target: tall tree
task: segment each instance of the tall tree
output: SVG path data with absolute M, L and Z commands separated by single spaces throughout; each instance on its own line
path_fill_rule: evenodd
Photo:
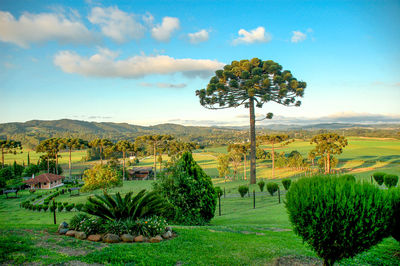
M 343 148 L 347 146 L 348 142 L 346 138 L 335 133 L 327 133 L 321 134 L 315 136 L 311 139 L 310 144 L 316 144 L 316 147 L 311 151 L 318 155 L 322 156 L 324 160 L 325 170 L 325 174 L 330 173 L 331 171 L 331 163 L 332 159 L 331 156 L 335 154 L 340 154 L 343 152 Z
M 168 144 L 166 148 L 171 161 L 171 163 L 175 163 L 181 156 L 183 153 L 187 152 L 191 152 L 194 150 L 199 148 L 199 145 L 195 143 L 191 142 L 184 142 L 176 140 L 173 140 L 168 142 Z
M 258 138 L 260 142 L 261 143 L 266 144 L 270 144 L 271 146 L 272 166 L 272 178 L 276 177 L 275 176 L 274 174 L 275 164 L 275 146 L 276 144 L 280 144 L 282 146 L 289 144 L 289 136 L 284 134 L 280 135 L 265 135 L 261 136 Z
M 69 176 L 71 179 L 71 175 L 72 157 L 72 150 L 77 150 L 86 149 L 84 148 L 88 147 L 88 142 L 83 140 L 79 138 L 65 138 L 61 140 L 63 141 L 64 147 L 68 149 L 69 153 Z
M 118 151 L 122 152 L 123 156 L 123 181 L 125 181 L 125 165 L 126 153 L 135 150 L 135 144 L 127 140 L 121 140 L 116 143 L 115 148 Z
M 21 142 L 12 140 L 0 140 L 0 145 L 2 156 L 2 169 L 4 166 L 4 154 L 7 153 L 12 153 L 16 154 L 17 152 L 17 150 L 22 150 L 22 147 Z
M 105 149 L 109 147 L 113 146 L 113 144 L 110 140 L 106 139 L 103 139 L 97 138 L 93 140 L 89 143 L 90 148 L 91 147 L 95 147 L 99 148 L 100 152 L 100 156 L 101 166 L 103 163 L 103 159 L 102 157 L 104 150 Z
M 247 168 L 246 167 L 247 155 L 250 149 L 250 144 L 248 143 L 234 143 L 236 144 L 232 144 L 228 145 L 228 152 L 232 151 L 232 150 L 242 155 L 244 159 L 244 180 L 247 180 L 247 176 L 246 172 Z
M 50 171 L 50 167 L 49 162 L 50 158 L 54 158 L 56 163 L 55 168 L 55 174 L 58 174 L 58 162 L 59 154 L 60 150 L 64 148 L 64 143 L 63 143 L 61 138 L 51 138 L 40 142 L 38 146 L 36 148 L 36 152 L 42 152 L 46 153 L 47 162 L 48 168 L 48 172 Z
M 165 147 L 168 143 L 170 141 L 174 139 L 171 135 L 144 135 L 146 136 L 141 136 L 136 139 L 136 141 L 140 143 L 141 142 L 147 143 L 149 145 L 153 148 L 154 160 L 154 177 L 156 180 L 157 168 L 156 170 L 157 154 L 157 150 L 162 147 Z
M 217 168 L 219 175 L 219 177 L 224 177 L 225 181 L 229 173 L 230 172 L 229 167 L 229 162 L 230 158 L 228 154 L 220 154 L 217 158 L 217 163 L 218 161 Z
M 255 120 L 255 107 L 262 108 L 265 103 L 273 102 L 287 106 L 300 106 L 302 103 L 295 98 L 303 96 L 306 83 L 296 79 L 288 70 L 282 71 L 282 66 L 271 60 L 263 61 L 257 58 L 249 60 L 232 61 L 232 63 L 224 66 L 224 68 L 216 71 L 216 75 L 212 77 L 206 89 L 197 90 L 196 94 L 200 99 L 200 104 L 205 107 L 211 109 L 219 109 L 237 107 L 243 105 L 249 109 L 250 117 L 250 160 L 251 164 L 250 171 L 250 184 L 256 184 L 256 143 Z M 272 113 L 268 113 L 266 118 L 272 118 Z

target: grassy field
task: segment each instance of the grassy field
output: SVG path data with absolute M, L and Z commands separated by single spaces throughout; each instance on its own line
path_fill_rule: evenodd
M 0 263 L 20 264 L 25 263 L 61 264 L 98 263 L 125 264 L 178 265 L 237 265 L 319 265 L 323 263 L 293 232 L 283 203 L 279 204 L 277 196 L 271 196 L 260 192 L 257 185 L 250 185 L 250 191 L 256 190 L 256 208 L 253 209 L 253 197 L 240 198 L 236 188 L 240 185 L 249 183 L 240 176 L 240 180 L 226 182 L 220 178 L 213 178 L 214 186 L 220 186 L 227 194 L 221 199 L 222 215 L 218 216 L 218 206 L 214 218 L 209 225 L 201 227 L 174 226 L 174 230 L 178 233 L 178 238 L 155 244 L 104 244 L 82 241 L 54 234 L 58 226 L 53 224 L 53 216 L 48 212 L 37 212 L 23 209 L 18 206 L 22 201 L 33 198 L 44 191 L 39 191 L 32 195 L 27 191 L 21 192 L 18 199 L 5 199 L 5 195 L 0 198 Z M 371 139 L 350 138 L 348 147 L 340 157 L 340 166 L 355 174 L 357 179 L 369 181 L 372 173 L 378 169 L 389 173 L 400 174 L 400 141 Z M 342 261 L 341 265 L 400 265 L 400 245 L 393 238 L 387 238 L 380 244 L 354 258 Z M 283 202 L 285 193 L 280 179 L 287 176 L 294 180 L 301 175 L 289 169 L 277 169 L 278 180 L 270 180 L 270 162 L 264 160 L 258 164 L 258 178 L 265 177 L 265 182 L 276 182 L 280 185 Z M 193 154 L 195 158 L 210 176 L 217 176 L 215 156 L 219 152 L 226 152 L 225 146 Z M 123 186 L 111 189 L 110 193 L 133 191 L 137 192 L 142 189 L 151 189 L 153 181 L 126 181 Z M 101 190 L 88 193 L 81 193 L 80 196 L 60 195 L 56 200 L 61 202 L 84 203 L 89 195 L 102 194 Z M 289 151 L 296 149 L 304 155 L 312 147 L 306 142 L 298 141 L 283 149 Z M 62 221 L 67 221 L 78 212 L 66 212 L 57 213 L 57 225 Z M 85 152 L 74 152 L 74 164 L 81 165 L 80 158 Z M 151 157 L 141 161 L 140 166 L 152 165 L 153 161 Z M 7 155 L 7 160 L 12 160 L 12 155 Z M 18 157 L 25 158 L 23 154 Z

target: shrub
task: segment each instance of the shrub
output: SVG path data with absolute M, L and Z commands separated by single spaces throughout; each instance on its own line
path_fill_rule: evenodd
M 62 203 L 64 207 L 64 208 L 68 205 L 70 204 L 68 202 L 64 202 Z
M 271 196 L 277 191 L 278 191 L 279 187 L 277 183 L 271 183 L 273 182 L 267 184 L 267 189 Z
M 154 237 L 154 236 L 162 234 L 167 226 L 168 225 L 165 219 L 162 218 L 157 216 L 152 216 L 154 217 L 147 218 L 143 218 L 136 221 L 134 231 L 133 229 L 133 234 L 139 235 L 143 235 L 149 237 Z
M 53 212 L 57 209 L 57 206 L 55 205 L 51 205 L 50 207 L 50 211 Z
M 392 204 L 393 214 L 392 227 L 391 234 L 393 238 L 400 242 L 400 188 L 393 188 L 389 190 L 392 192 Z
M 378 184 L 379 185 L 381 186 L 382 185 L 384 181 L 384 177 L 386 174 L 382 172 L 377 172 L 373 174 L 374 179 Z
M 266 183 L 262 180 L 258 182 L 258 186 L 259 186 L 261 192 L 263 192 L 265 184 Z
M 324 261 L 324 265 L 333 265 L 335 261 L 339 261 L 344 258 L 352 257 L 378 243 L 388 234 L 392 212 L 391 204 L 387 204 L 390 199 L 388 193 L 371 184 L 363 184 L 355 182 L 348 182 L 340 178 L 334 177 L 319 176 L 310 178 L 304 178 L 294 182 L 287 194 L 285 204 L 295 233 L 302 237 L 304 242 L 308 243 L 312 248 Z
M 59 205 L 57 209 L 58 209 L 58 212 L 63 212 L 61 211 L 65 208 L 64 207 L 63 205 Z
M 122 185 L 122 176 L 119 170 L 114 169 L 109 166 L 105 165 L 96 165 L 92 168 L 84 171 L 84 185 L 81 190 L 82 192 L 91 191 L 97 189 L 104 189 L 111 188 L 117 186 Z
M 48 210 L 49 206 L 47 205 L 43 205 L 42 208 L 44 211 L 45 212 Z
M 398 181 L 398 177 L 397 175 L 387 174 L 384 177 L 384 183 L 388 188 L 395 187 L 397 185 Z
M 77 204 L 76 204 L 75 208 L 79 211 L 81 211 L 84 205 L 85 204 L 79 203 Z
M 69 228 L 75 230 L 79 230 L 80 223 L 85 219 L 89 218 L 88 214 L 80 213 L 72 217 L 70 221 Z
M 75 204 L 70 204 L 65 207 L 66 211 L 70 212 L 75 206 Z
M 80 223 L 79 227 L 79 231 L 81 231 L 86 232 L 84 233 L 88 235 L 93 234 L 100 234 L 105 232 L 105 227 L 104 229 L 105 224 L 105 220 L 101 218 L 97 217 L 90 217 L 86 219 L 83 219 Z
M 216 193 L 218 197 L 221 197 L 223 194 L 223 192 L 221 188 L 220 187 L 216 187 L 214 188 Z
M 355 182 L 356 180 L 355 176 L 350 174 L 344 174 L 346 175 L 342 175 L 338 178 L 340 178 L 349 182 Z
M 146 192 L 146 190 L 141 190 L 137 195 L 133 196 L 133 192 L 128 193 L 122 198 L 119 192 L 112 196 L 104 192 L 104 196 L 95 195 L 95 197 L 89 197 L 83 210 L 89 214 L 94 215 L 107 220 L 117 220 L 130 218 L 135 219 L 155 215 L 162 213 L 164 206 L 164 204 L 162 200 L 156 192 Z
M 291 180 L 289 179 L 283 179 L 282 182 L 283 186 L 287 192 L 289 189 L 291 184 Z
M 197 163 L 193 158 L 191 152 L 185 152 L 177 162 L 173 165 L 163 174 L 157 177 L 157 181 L 154 185 L 154 189 L 164 197 L 170 206 L 168 212 L 163 213 L 168 217 L 179 224 L 186 224 L 199 225 L 207 223 L 214 217 L 217 201 L 217 194 L 210 178 Z
M 238 191 L 240 194 L 242 198 L 248 193 L 249 189 L 247 185 L 242 185 L 238 187 Z
M 108 220 L 104 222 L 104 231 L 107 233 L 115 234 L 117 235 L 121 235 L 129 232 L 127 228 L 125 227 L 125 223 L 121 220 Z

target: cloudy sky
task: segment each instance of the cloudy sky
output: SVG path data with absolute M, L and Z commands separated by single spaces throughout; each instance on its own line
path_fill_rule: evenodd
M 243 107 L 218 111 L 208 110 L 200 105 L 194 90 L 204 88 L 215 70 L 232 61 L 257 57 L 263 60 L 274 60 L 293 73 L 296 78 L 308 82 L 302 107 L 290 108 L 271 103 L 256 111 L 259 117 L 269 112 L 275 113 L 275 122 L 307 121 L 382 122 L 400 122 L 400 1 L 187 1 L 67 1 L 1 0 L 0 7 L 0 122 L 21 122 L 34 119 L 49 120 L 65 118 L 93 121 L 126 122 L 133 124 L 148 125 L 170 122 L 195 125 L 223 124 L 228 125 L 246 125 L 248 110 Z

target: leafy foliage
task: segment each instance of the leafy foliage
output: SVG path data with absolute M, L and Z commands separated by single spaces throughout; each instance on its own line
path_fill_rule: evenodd
M 373 175 L 374 180 L 381 186 L 382 185 L 384 181 L 384 177 L 386 174 L 387 173 L 379 172 L 375 172 Z
M 83 213 L 78 213 L 78 214 L 72 217 L 69 224 L 69 228 L 75 230 L 79 230 L 80 223 L 85 219 L 89 218 L 89 216 L 87 214 Z
M 229 155 L 225 154 L 220 154 L 217 158 L 217 168 L 219 176 L 220 177 L 224 177 L 226 178 L 227 174 L 228 176 L 230 172 L 229 165 Z
M 171 206 L 169 218 L 180 224 L 194 224 L 201 225 L 209 222 L 214 216 L 217 200 L 217 195 L 210 178 L 197 163 L 190 152 L 185 152 L 179 160 L 163 174 L 159 176 L 157 180 L 154 184 L 154 189 L 164 197 Z
M 258 186 L 259 186 L 261 192 L 263 192 L 265 184 L 266 183 L 262 180 L 258 182 Z
M 356 180 L 355 176 L 351 174 L 344 174 L 346 175 L 341 175 L 340 178 L 345 180 L 349 182 L 355 182 Z
M 397 185 L 399 177 L 396 175 L 390 174 L 386 174 L 384 177 L 384 182 L 385 186 L 389 188 L 394 187 Z
M 321 176 L 307 178 L 303 178 L 293 183 L 287 194 L 285 203 L 295 233 L 302 237 L 304 242 L 308 243 L 318 256 L 324 259 L 324 265 L 330 265 L 344 258 L 352 257 L 368 249 L 379 242 L 388 235 L 392 213 L 392 209 L 388 192 L 379 189 L 373 185 L 365 183 L 349 182 L 341 178 Z
M 283 178 L 282 183 L 286 191 L 289 190 L 291 183 L 291 179 L 284 179 Z
M 238 187 L 238 191 L 242 198 L 248 193 L 249 189 L 250 188 L 246 185 L 242 185 Z
M 223 194 L 223 192 L 221 188 L 217 186 L 216 188 L 215 186 L 215 191 L 218 197 L 221 197 Z
M 390 190 L 392 197 L 392 204 L 393 214 L 392 218 L 393 218 L 391 230 L 391 234 L 393 238 L 400 242 L 400 188 L 391 188 Z
M 279 187 L 277 183 L 269 182 L 271 183 L 267 183 L 267 190 L 270 194 L 271 196 L 280 189 L 279 188 Z
M 97 216 L 106 220 L 132 219 L 136 219 L 144 217 L 149 217 L 155 215 L 159 215 L 163 212 L 164 204 L 162 200 L 156 192 L 146 192 L 146 190 L 142 190 L 137 194 L 133 196 L 133 192 L 129 192 L 123 198 L 119 192 L 112 196 L 105 192 L 103 196 L 96 195 L 93 197 L 89 197 L 87 202 L 83 210 L 87 213 Z
M 115 169 L 108 166 L 96 165 L 92 168 L 84 171 L 84 178 L 83 176 L 84 185 L 81 189 L 82 192 L 87 191 L 91 191 L 97 189 L 105 189 L 114 187 L 122 184 L 121 173 Z

